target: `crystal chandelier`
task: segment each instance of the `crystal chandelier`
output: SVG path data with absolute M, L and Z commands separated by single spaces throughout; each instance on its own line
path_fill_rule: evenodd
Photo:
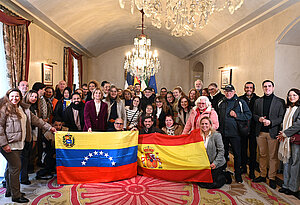
M 135 38 L 134 39 L 134 47 L 131 51 L 127 52 L 125 57 L 124 68 L 126 71 L 131 73 L 131 75 L 136 76 L 141 80 L 149 79 L 152 76 L 156 74 L 159 70 L 161 68 L 159 59 L 158 58 L 158 54 L 156 49 L 153 53 L 150 49 L 151 47 L 151 39 L 147 38 L 147 37 L 144 33 L 144 14 L 143 10 L 141 10 L 142 16 L 142 34 Z
M 208 19 L 215 11 L 219 12 L 225 8 L 227 8 L 232 15 L 236 10 L 240 8 L 244 2 L 244 0 L 126 0 L 131 2 L 131 13 L 133 13 L 135 5 L 138 10 L 144 10 L 146 17 L 151 18 L 152 25 L 158 28 L 161 28 L 162 22 L 162 16 L 164 19 L 165 27 L 169 30 L 171 30 L 171 35 L 178 37 L 187 35 L 191 36 L 196 28 L 202 28 L 208 23 Z M 119 0 L 120 7 L 123 8 L 125 7 L 125 0 Z M 163 9 L 162 1 L 165 2 L 165 6 Z

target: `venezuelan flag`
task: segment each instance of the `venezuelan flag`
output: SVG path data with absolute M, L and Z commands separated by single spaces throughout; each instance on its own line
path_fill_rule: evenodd
M 90 183 L 115 181 L 133 177 L 137 175 L 137 167 L 138 131 L 125 131 L 123 132 L 95 132 L 91 133 L 85 132 L 57 132 L 55 135 L 56 157 L 57 169 L 57 184 L 69 184 Z
M 139 136 L 138 155 L 138 173 L 142 175 L 172 181 L 180 181 L 201 182 L 212 183 L 211 169 L 202 137 L 201 138 L 199 130 L 194 130 L 188 135 L 170 136 L 157 133 L 141 135 Z

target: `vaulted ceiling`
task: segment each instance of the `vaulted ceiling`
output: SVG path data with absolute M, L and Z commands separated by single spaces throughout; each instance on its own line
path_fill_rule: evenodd
M 21 15 L 37 24 L 62 40 L 70 44 L 78 51 L 92 57 L 98 56 L 111 49 L 127 45 L 132 45 L 134 37 L 141 33 L 136 28 L 141 22 L 141 14 L 137 9 L 133 15 L 130 12 L 130 5 L 128 0 L 124 9 L 120 8 L 118 0 L 7 0 L 1 3 Z M 164 28 L 158 29 L 152 26 L 150 20 L 146 18 L 145 23 L 147 28 L 145 32 L 152 40 L 152 45 L 159 49 L 163 49 L 181 58 L 189 58 L 196 54 L 204 51 L 256 24 L 286 8 L 297 1 L 295 0 L 244 0 L 244 5 L 231 16 L 227 9 L 214 14 L 210 17 L 208 25 L 201 29 L 196 30 L 192 36 L 176 37 L 170 35 L 170 31 Z

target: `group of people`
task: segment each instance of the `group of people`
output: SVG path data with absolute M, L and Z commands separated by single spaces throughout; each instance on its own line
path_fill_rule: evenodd
M 27 81 L 21 81 L 17 88 L 10 89 L 0 101 L 0 150 L 8 163 L 5 175 L 7 189 L 5 196 L 8 197 L 12 196 L 12 201 L 21 203 L 29 201 L 20 190 L 20 183 L 27 185 L 31 183 L 28 177 L 29 170 L 36 166 L 43 167 L 37 173 L 37 179 L 49 179 L 55 171 L 55 153 L 53 132 L 64 130 L 80 132 L 138 130 L 140 134 L 160 133 L 170 135 L 187 135 L 195 129 L 200 129 L 212 171 L 213 183 L 207 184 L 199 182 L 199 186 L 206 188 L 219 188 L 226 183 L 231 183 L 231 178 L 225 170 L 229 155 L 231 150 L 234 158 L 234 172 L 236 182 L 243 183 L 242 174 L 249 173 L 249 177 L 256 183 L 265 182 L 268 176 L 270 188 L 276 189 L 275 177 L 278 169 L 279 159 L 284 162 L 284 183 L 279 192 L 299 197 L 300 169 L 300 145 L 291 142 L 290 138 L 300 133 L 300 90 L 293 88 L 288 92 L 286 101 L 274 95 L 274 83 L 269 80 L 262 81 L 263 97 L 258 97 L 255 93 L 255 86 L 253 82 L 245 82 L 244 95 L 238 97 L 234 85 L 225 86 L 223 95 L 216 83 L 209 84 L 208 88 L 204 88 L 201 80 L 195 80 L 195 87 L 189 90 L 188 95 L 184 93 L 182 88 L 178 86 L 169 91 L 164 87 L 160 89 L 160 93 L 156 94 L 152 88 L 148 87 L 142 91 L 139 82 L 123 90 L 106 81 L 100 83 L 92 79 L 88 84 L 84 84 L 79 88 L 73 90 L 67 86 L 66 81 L 60 81 L 55 88 L 36 81 L 30 91 Z M 259 176 L 255 178 L 255 169 L 259 170 Z M 249 171 L 246 167 L 249 163 Z

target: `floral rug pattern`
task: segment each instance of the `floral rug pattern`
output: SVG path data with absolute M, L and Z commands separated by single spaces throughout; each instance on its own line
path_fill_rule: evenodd
M 138 204 L 149 205 L 162 205 L 185 204 L 194 205 L 199 204 L 204 205 L 208 205 L 212 204 L 217 205 L 226 204 L 241 205 L 263 205 L 267 204 L 274 205 L 282 205 L 297 204 L 298 199 L 290 200 L 276 191 L 271 189 L 264 183 L 257 184 L 251 182 L 246 175 L 242 177 L 244 181 L 241 185 L 234 182 L 230 185 L 226 185 L 219 189 L 208 190 L 199 188 L 196 184 L 190 183 L 179 183 L 166 181 L 142 176 L 137 176 L 130 179 L 108 183 L 81 184 L 75 185 L 56 185 L 56 178 L 46 181 L 32 179 L 32 184 L 28 186 L 22 185 L 21 190 L 26 193 L 26 197 L 30 199 L 30 204 L 35 205 L 41 204 L 46 205 L 62 205 L 69 204 L 78 205 L 83 204 L 88 205 L 105 204 L 140 205 Z M 14 204 L 11 199 L 4 197 L 5 192 L 5 188 L 0 188 L 0 204 Z

